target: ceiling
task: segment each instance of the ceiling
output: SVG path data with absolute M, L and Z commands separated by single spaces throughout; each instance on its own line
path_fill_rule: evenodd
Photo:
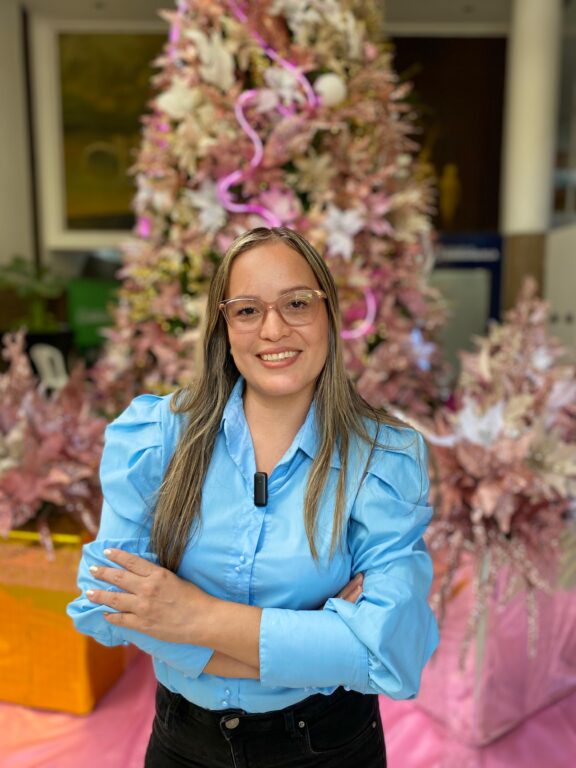
M 513 0 L 375 0 L 384 10 L 387 29 L 394 34 L 507 34 Z M 158 21 L 157 10 L 164 8 L 174 8 L 177 0 L 16 0 L 30 12 L 55 18 L 75 20 L 82 19 L 131 20 L 151 22 Z M 576 0 L 563 0 L 566 11 L 565 26 L 576 27 Z
M 384 7 L 389 24 L 488 24 L 507 25 L 511 0 L 376 0 Z M 175 2 L 170 0 L 21 0 L 21 4 L 32 12 L 39 12 L 43 15 L 65 18 L 93 18 L 155 20 L 157 9 L 174 7 Z

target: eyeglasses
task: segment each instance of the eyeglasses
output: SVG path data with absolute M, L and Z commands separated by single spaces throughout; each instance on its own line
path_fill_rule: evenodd
M 273 303 L 267 304 L 257 297 L 242 297 L 230 299 L 220 303 L 219 308 L 222 312 L 230 328 L 236 331 L 252 331 L 260 327 L 268 311 L 274 309 L 288 326 L 302 326 L 310 324 L 314 321 L 317 315 L 321 300 L 326 299 L 326 295 L 322 290 L 308 289 L 297 289 L 283 294 Z

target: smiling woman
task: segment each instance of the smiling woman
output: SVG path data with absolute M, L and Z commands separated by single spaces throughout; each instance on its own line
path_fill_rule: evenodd
M 109 645 L 132 642 L 152 655 L 158 680 L 157 711 L 146 759 L 146 766 L 241 766 L 381 768 L 387 764 L 376 694 L 408 699 L 417 693 L 422 669 L 437 644 L 436 624 L 427 603 L 432 566 L 421 536 L 430 518 L 424 442 L 418 433 L 361 400 L 344 372 L 336 287 L 323 259 L 298 233 L 285 228 L 257 228 L 237 238 L 222 261 L 210 285 L 204 341 L 204 371 L 198 381 L 168 397 L 140 396 L 107 430 L 101 473 L 105 501 L 98 539 L 85 547 L 78 581 L 84 593 L 68 607 L 78 629 Z M 255 494 L 255 478 L 266 485 Z
M 300 426 L 312 400 L 316 382 L 325 364 L 328 350 L 328 315 L 323 298 L 327 295 L 319 289 L 319 284 L 311 267 L 299 253 L 281 241 L 258 245 L 238 255 L 231 265 L 226 293 L 228 300 L 222 303 L 228 325 L 228 337 L 231 355 L 238 370 L 246 382 L 244 400 L 245 409 L 251 409 L 255 398 L 276 420 L 279 408 L 285 409 Z M 261 311 L 244 305 L 243 297 L 253 293 L 262 307 Z M 268 457 L 272 424 L 264 425 L 263 443 Z M 278 460 L 292 440 L 287 444 L 278 446 Z M 234 307 L 239 301 L 241 305 L 240 314 Z M 274 465 L 274 457 L 270 457 L 268 464 Z M 305 291 L 303 300 L 297 291 Z M 294 431 L 294 423 L 286 432 Z

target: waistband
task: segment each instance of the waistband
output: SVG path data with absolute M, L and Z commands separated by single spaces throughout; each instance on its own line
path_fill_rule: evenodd
M 223 724 L 235 729 L 241 722 L 243 730 L 265 731 L 270 732 L 292 729 L 295 723 L 326 715 L 341 708 L 347 710 L 351 707 L 357 707 L 363 704 L 368 707 L 373 706 L 378 696 L 369 694 L 362 694 L 339 687 L 331 695 L 316 694 L 286 708 L 260 713 L 250 713 L 240 709 L 209 710 L 195 705 L 179 694 L 172 692 L 160 683 L 158 683 L 158 694 L 170 701 L 170 711 L 184 718 L 192 717 L 206 727 L 221 728 Z

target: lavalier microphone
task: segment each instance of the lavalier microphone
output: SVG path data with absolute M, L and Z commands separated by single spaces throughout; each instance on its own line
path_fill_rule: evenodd
M 254 505 L 259 507 L 267 505 L 268 499 L 268 477 L 266 472 L 256 472 L 254 475 Z

